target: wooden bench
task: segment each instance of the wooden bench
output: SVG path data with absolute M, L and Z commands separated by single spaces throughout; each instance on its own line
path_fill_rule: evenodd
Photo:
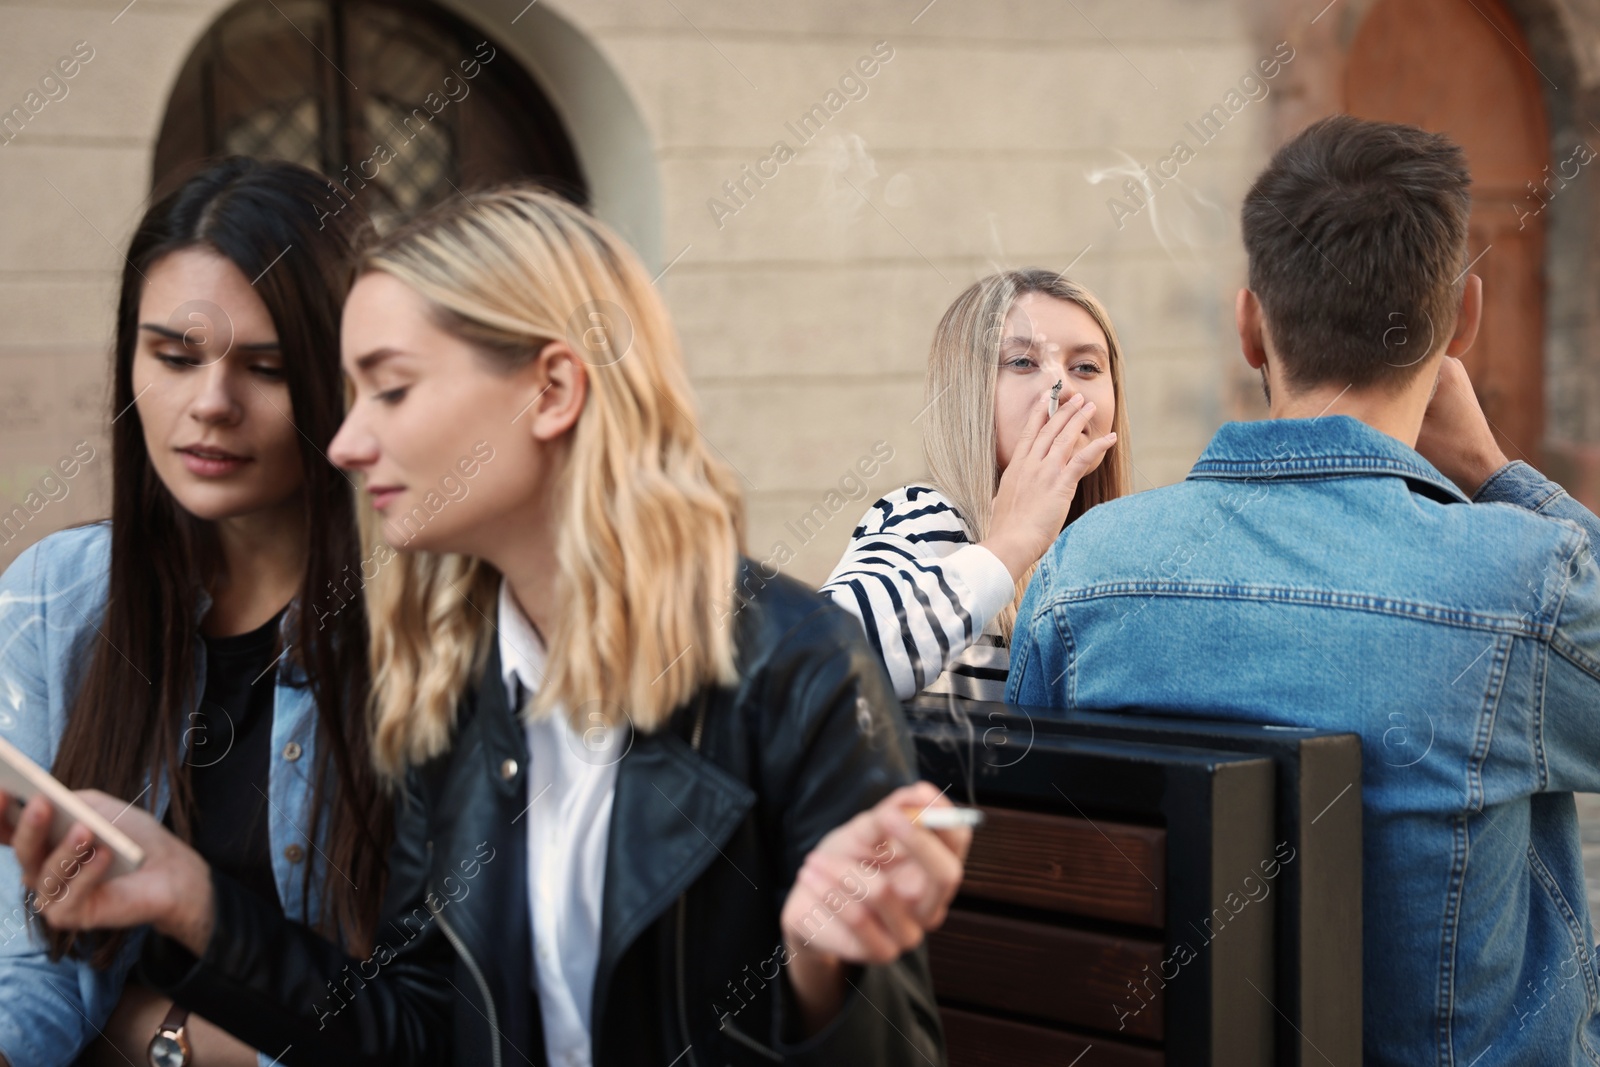
M 1089 714 L 922 697 L 907 705 L 924 773 L 959 801 L 983 806 L 988 820 L 975 837 L 962 892 L 944 927 L 929 940 L 952 1067 L 1060 1065 L 1115 1067 L 1359 1064 L 1361 1060 L 1361 827 L 1359 739 L 1356 735 L 1170 719 L 1134 713 Z

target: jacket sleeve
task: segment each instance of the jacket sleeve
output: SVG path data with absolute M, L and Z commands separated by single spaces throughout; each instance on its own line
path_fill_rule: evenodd
M 128 963 L 121 960 L 108 971 L 96 971 L 85 961 L 68 957 L 53 963 L 30 928 L 30 917 L 51 898 L 48 884 L 43 899 L 24 894 L 16 858 L 10 848 L 0 848 L 0 1006 L 0 1053 L 15 1067 L 50 1067 L 71 1063 L 97 1034 L 117 1002 Z M 22 553 L 0 577 L 0 734 L 37 762 L 50 767 L 57 724 L 51 722 L 46 632 L 51 623 L 52 590 L 45 577 L 47 546 L 42 541 Z M 63 608 L 67 622 L 80 627 L 68 608 Z
M 820 591 L 861 621 L 870 645 L 888 670 L 896 696 L 904 701 L 931 683 L 972 643 L 1015 596 L 1015 584 L 1005 565 L 987 548 L 969 543 L 949 504 L 931 503 L 909 514 L 890 509 L 886 499 L 870 509 L 854 532 L 850 546 Z M 938 506 L 948 510 L 949 528 L 909 535 L 895 524 Z M 954 551 L 942 556 L 930 551 L 931 544 L 963 543 Z
M 917 777 L 915 753 L 901 707 L 892 694 L 884 670 L 849 617 L 830 608 L 804 623 L 823 631 L 782 645 L 812 652 L 771 673 L 770 707 L 776 708 L 780 727 L 798 730 L 804 735 L 766 746 L 767 753 L 801 752 L 800 762 L 766 767 L 767 780 L 781 784 L 783 886 L 792 887 L 804 859 L 822 836 Z M 800 1041 L 792 993 L 785 982 L 774 1003 L 770 1044 L 788 1064 L 806 1067 L 921 1067 L 944 1063 L 943 1038 L 924 944 L 889 965 L 854 968 L 840 1014 L 819 1032 Z
M 1542 706 L 1536 706 L 1535 737 L 1538 766 L 1542 771 L 1541 789 L 1550 792 L 1600 792 L 1600 566 L 1588 544 L 1581 544 L 1563 563 L 1569 572 L 1545 655 Z
M 1500 468 L 1481 486 L 1473 498 L 1474 502 L 1499 502 L 1512 504 L 1540 514 L 1575 522 L 1587 532 L 1591 547 L 1600 546 L 1600 518 L 1573 498 L 1558 484 L 1542 475 L 1533 467 L 1523 461 L 1513 461 Z
M 1549 792 L 1600 791 L 1600 566 L 1595 557 L 1600 545 L 1600 518 L 1524 461 L 1514 461 L 1497 470 L 1474 495 L 1474 502 L 1501 502 L 1574 523 L 1586 536 L 1557 564 L 1566 570 L 1552 635 L 1544 649 L 1543 697 L 1534 726 L 1539 788 Z
M 16 893 L 7 893 L 8 916 L 0 923 L 0 939 L 7 942 L 0 960 L 0 1004 L 6 1005 L 0 1016 L 0 1053 L 12 1067 L 63 1067 L 76 1061 L 78 1056 L 99 1033 L 119 998 L 128 964 L 120 963 L 109 972 L 96 971 L 85 961 L 66 958 L 53 964 L 23 926 L 26 905 L 16 905 Z M 10 869 L 15 872 L 15 863 L 7 858 Z
M 354 958 L 301 923 L 294 923 L 226 875 L 214 871 L 215 927 L 204 954 L 198 959 L 177 943 L 152 934 L 140 964 L 143 979 L 176 1001 L 289 1067 L 340 1067 L 447 1063 L 452 1049 L 454 955 L 435 913 L 446 903 L 427 889 L 431 857 L 427 817 L 412 775 L 408 789 L 397 799 L 395 840 L 389 855 L 390 881 L 371 956 Z

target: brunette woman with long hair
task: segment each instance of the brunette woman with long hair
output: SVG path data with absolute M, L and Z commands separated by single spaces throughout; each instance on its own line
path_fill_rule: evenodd
M 1130 492 L 1129 447 L 1121 346 L 1109 315 L 1091 291 L 1055 272 L 1034 268 L 987 275 L 956 298 L 935 330 L 926 379 L 925 455 L 932 479 L 895 489 L 869 507 L 823 591 L 860 619 L 904 701 L 920 691 L 1003 702 L 1009 668 L 1009 641 L 1018 605 L 1040 558 L 1066 526 L 1091 507 Z
M 360 551 L 352 485 L 324 455 L 344 414 L 337 331 L 351 266 L 352 214 L 318 221 L 326 180 L 293 164 L 234 158 L 212 165 L 148 208 L 127 249 L 118 304 L 111 409 L 111 519 L 51 535 L 24 552 L 0 578 L 0 733 L 70 786 L 104 791 L 149 812 L 263 904 L 357 952 L 371 943 L 384 876 L 390 817 L 373 769 L 365 721 L 367 628 L 359 596 Z M 100 1030 L 105 1062 L 144 1061 L 163 1026 L 191 1047 L 184 1063 L 256 1062 L 250 1050 L 127 977 L 147 931 L 69 933 L 36 922 L 72 892 L 73 863 L 55 873 L 61 893 L 40 890 L 24 899 L 16 859 L 0 850 L 0 887 L 10 919 L 0 930 L 0 1054 L 14 1067 L 72 1063 Z
M 204 860 L 137 810 L 119 823 L 148 850 L 142 870 L 107 881 L 105 859 L 86 860 L 73 890 L 46 918 L 73 929 L 153 922 L 163 956 L 145 961 L 176 998 L 254 1041 L 280 1041 L 286 1064 L 542 1063 L 602 1067 L 775 1063 L 912 1067 L 943 1061 L 942 1037 L 922 937 L 941 921 L 960 881 L 970 830 L 930 829 L 910 818 L 950 802 L 916 775 L 909 734 L 887 678 L 853 618 L 795 580 L 764 574 L 743 555 L 743 508 L 734 474 L 702 438 L 675 333 L 648 271 L 613 231 L 566 202 L 528 188 L 509 188 L 450 201 L 390 235 L 368 253 L 346 308 L 342 340 L 353 400 L 329 455 L 363 477 L 389 543 L 404 549 L 371 583 L 376 764 L 402 790 L 382 936 L 367 959 L 340 952 L 207 872 Z M 79 826 L 51 859 L 31 850 L 31 878 L 86 841 Z M 104 811 L 121 807 L 103 794 L 85 794 Z

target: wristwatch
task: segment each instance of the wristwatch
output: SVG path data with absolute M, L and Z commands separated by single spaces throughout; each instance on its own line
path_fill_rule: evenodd
M 148 1056 L 150 1067 L 187 1067 L 193 1059 L 186 1029 L 189 1011 L 174 1003 L 148 1046 Z

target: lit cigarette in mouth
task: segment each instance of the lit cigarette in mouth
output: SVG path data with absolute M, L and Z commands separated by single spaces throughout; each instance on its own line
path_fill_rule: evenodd
M 962 828 L 975 828 L 983 823 L 984 815 L 980 809 L 973 807 L 945 806 L 919 810 L 905 806 L 901 808 L 912 822 L 931 830 L 938 830 Z
M 1059 395 L 1064 385 L 1064 381 L 1058 379 L 1052 388 L 1050 393 L 1049 410 L 1049 415 L 1052 416 L 1058 411 L 1058 401 Z

